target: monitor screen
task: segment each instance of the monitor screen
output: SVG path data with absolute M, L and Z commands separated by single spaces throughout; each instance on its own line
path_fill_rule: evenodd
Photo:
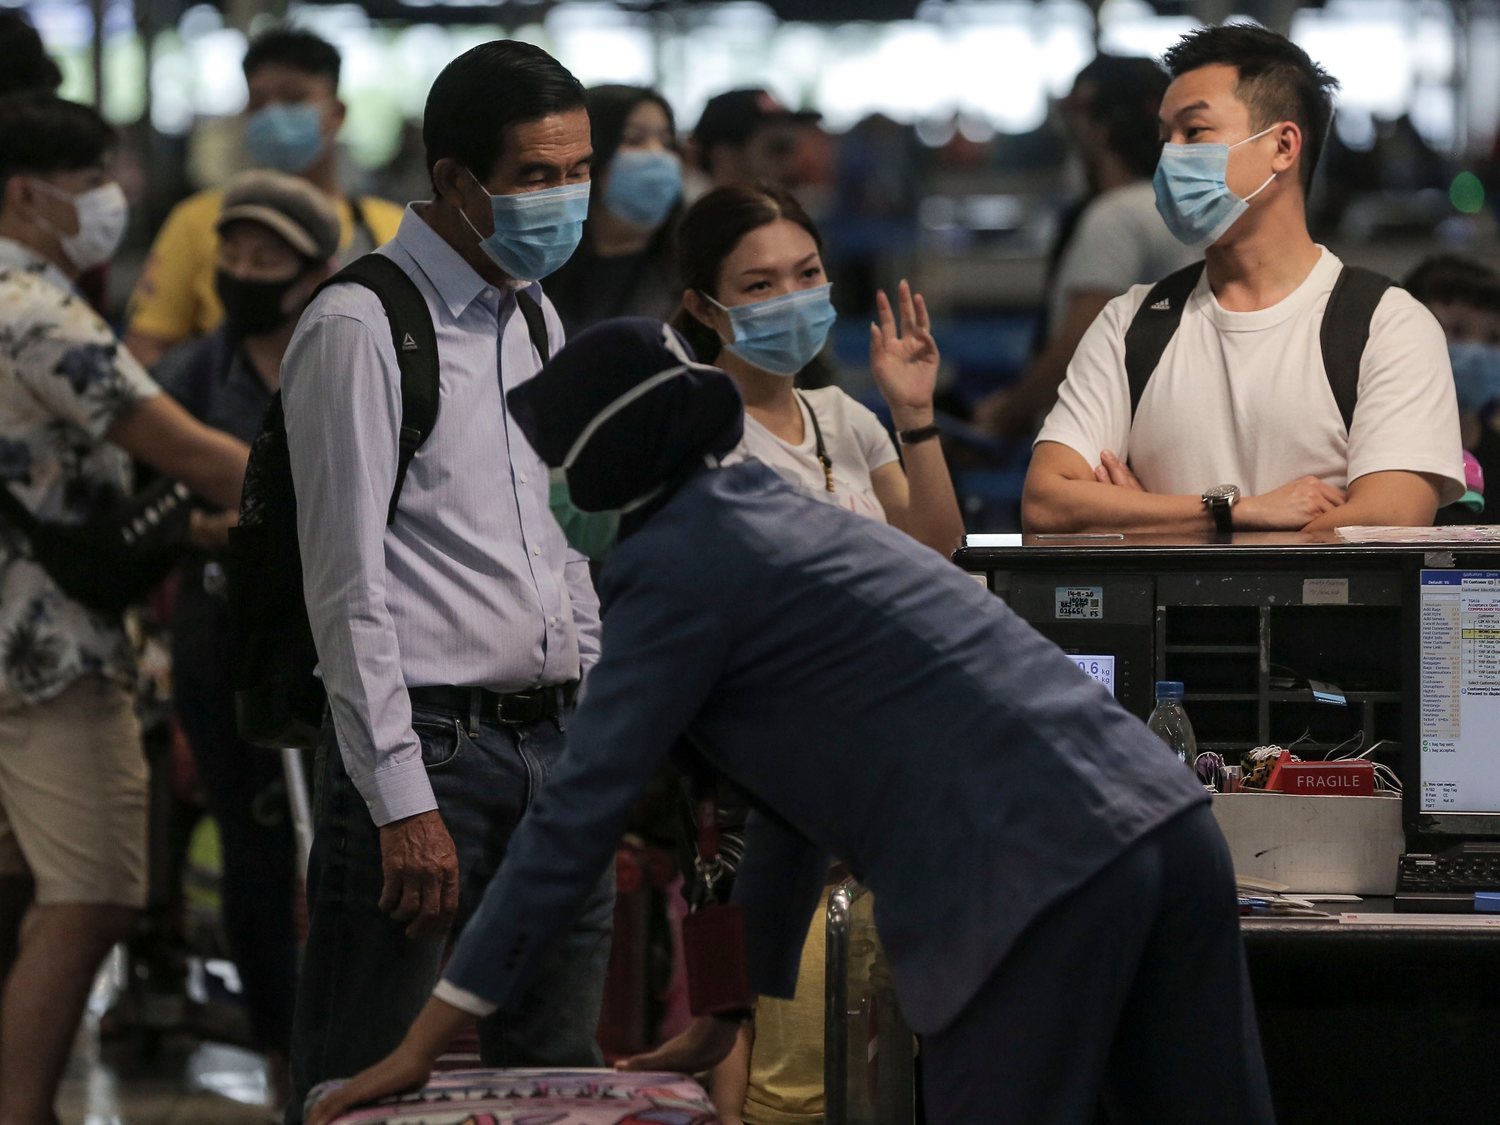
M 1405 778 L 1408 787 L 1415 785 L 1413 808 L 1424 819 L 1431 816 L 1500 813 L 1500 569 L 1423 569 L 1419 578 L 1417 680 L 1420 701 L 1417 728 L 1419 776 Z
M 1067 654 L 1083 672 L 1107 688 L 1112 695 L 1116 694 L 1115 677 L 1116 657 L 1112 655 L 1077 654 L 1071 652 Z

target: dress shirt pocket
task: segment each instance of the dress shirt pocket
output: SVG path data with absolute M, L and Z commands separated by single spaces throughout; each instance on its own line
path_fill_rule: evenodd
M 420 743 L 423 764 L 428 771 L 446 768 L 456 762 L 464 751 L 472 745 L 461 720 L 451 715 L 418 712 L 413 714 L 412 725 Z

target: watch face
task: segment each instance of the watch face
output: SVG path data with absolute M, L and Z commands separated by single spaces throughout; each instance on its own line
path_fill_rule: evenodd
M 1230 484 L 1216 485 L 1206 490 L 1203 495 L 1203 500 L 1221 500 L 1236 501 L 1240 495 L 1240 491 L 1237 486 Z

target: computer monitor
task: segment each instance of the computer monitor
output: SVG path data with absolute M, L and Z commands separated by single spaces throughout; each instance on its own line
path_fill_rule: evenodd
M 1479 838 L 1500 836 L 1500 554 L 1457 560 L 1459 564 L 1448 568 L 1421 567 L 1416 573 L 1408 623 L 1404 768 L 1405 818 L 1408 834 Z

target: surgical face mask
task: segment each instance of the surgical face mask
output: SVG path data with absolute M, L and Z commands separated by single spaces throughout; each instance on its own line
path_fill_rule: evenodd
M 113 181 L 74 196 L 42 180 L 35 180 L 36 184 L 48 194 L 73 203 L 79 227 L 75 234 L 65 234 L 47 220 L 39 220 L 39 224 L 57 238 L 64 253 L 80 273 L 111 260 L 118 248 L 128 225 L 129 209 L 123 189 Z
M 1172 234 L 1181 242 L 1195 250 L 1203 250 L 1220 239 L 1248 208 L 1248 204 L 1277 177 L 1275 171 L 1249 196 L 1240 198 L 1227 186 L 1226 177 L 1230 151 L 1266 135 L 1279 126 L 1274 125 L 1234 145 L 1218 143 L 1164 144 L 1154 178 L 1157 210 Z
M 551 470 L 549 476 L 549 505 L 570 546 L 591 559 L 599 561 L 613 548 L 618 537 L 621 518 L 648 505 L 662 494 L 666 486 L 662 484 L 616 508 L 593 512 L 582 511 L 573 504 L 566 474 L 578 461 L 590 441 L 610 419 L 661 385 L 702 366 L 693 362 L 677 348 L 672 349 L 683 362 L 651 376 L 604 406 L 579 433 L 558 467 Z
M 1463 412 L 1480 413 L 1500 399 L 1500 346 L 1475 342 L 1449 343 L 1449 352 L 1459 407 Z
M 322 115 L 319 106 L 313 103 L 278 104 L 265 105 L 248 119 L 245 132 L 245 143 L 252 162 L 257 166 L 292 174 L 304 173 L 323 152 Z
M 591 184 L 585 182 L 512 195 L 489 195 L 495 232 L 488 236 L 482 236 L 467 215 L 460 211 L 465 221 L 480 239 L 480 247 L 508 276 L 519 281 L 537 281 L 556 271 L 572 256 L 581 240 L 583 224 L 587 216 Z
M 262 281 L 237 278 L 223 270 L 216 270 L 215 287 L 225 311 L 225 324 L 228 334 L 235 339 L 264 335 L 284 325 L 294 315 L 284 309 L 287 293 L 303 278 L 301 274 L 281 281 Z
M 831 284 L 825 284 L 748 304 L 726 307 L 705 294 L 706 299 L 729 315 L 733 338 L 725 343 L 725 349 L 758 369 L 786 377 L 793 377 L 812 360 L 823 347 L 837 315 L 831 303 Z
M 603 202 L 610 212 L 636 226 L 656 228 L 665 220 L 682 195 L 682 168 L 680 158 L 669 150 L 624 150 L 617 153 L 609 167 Z
M 618 537 L 620 518 L 620 511 L 584 512 L 572 503 L 565 473 L 561 468 L 551 470 L 549 476 L 549 506 L 570 547 L 592 560 L 599 561 L 612 549 Z

